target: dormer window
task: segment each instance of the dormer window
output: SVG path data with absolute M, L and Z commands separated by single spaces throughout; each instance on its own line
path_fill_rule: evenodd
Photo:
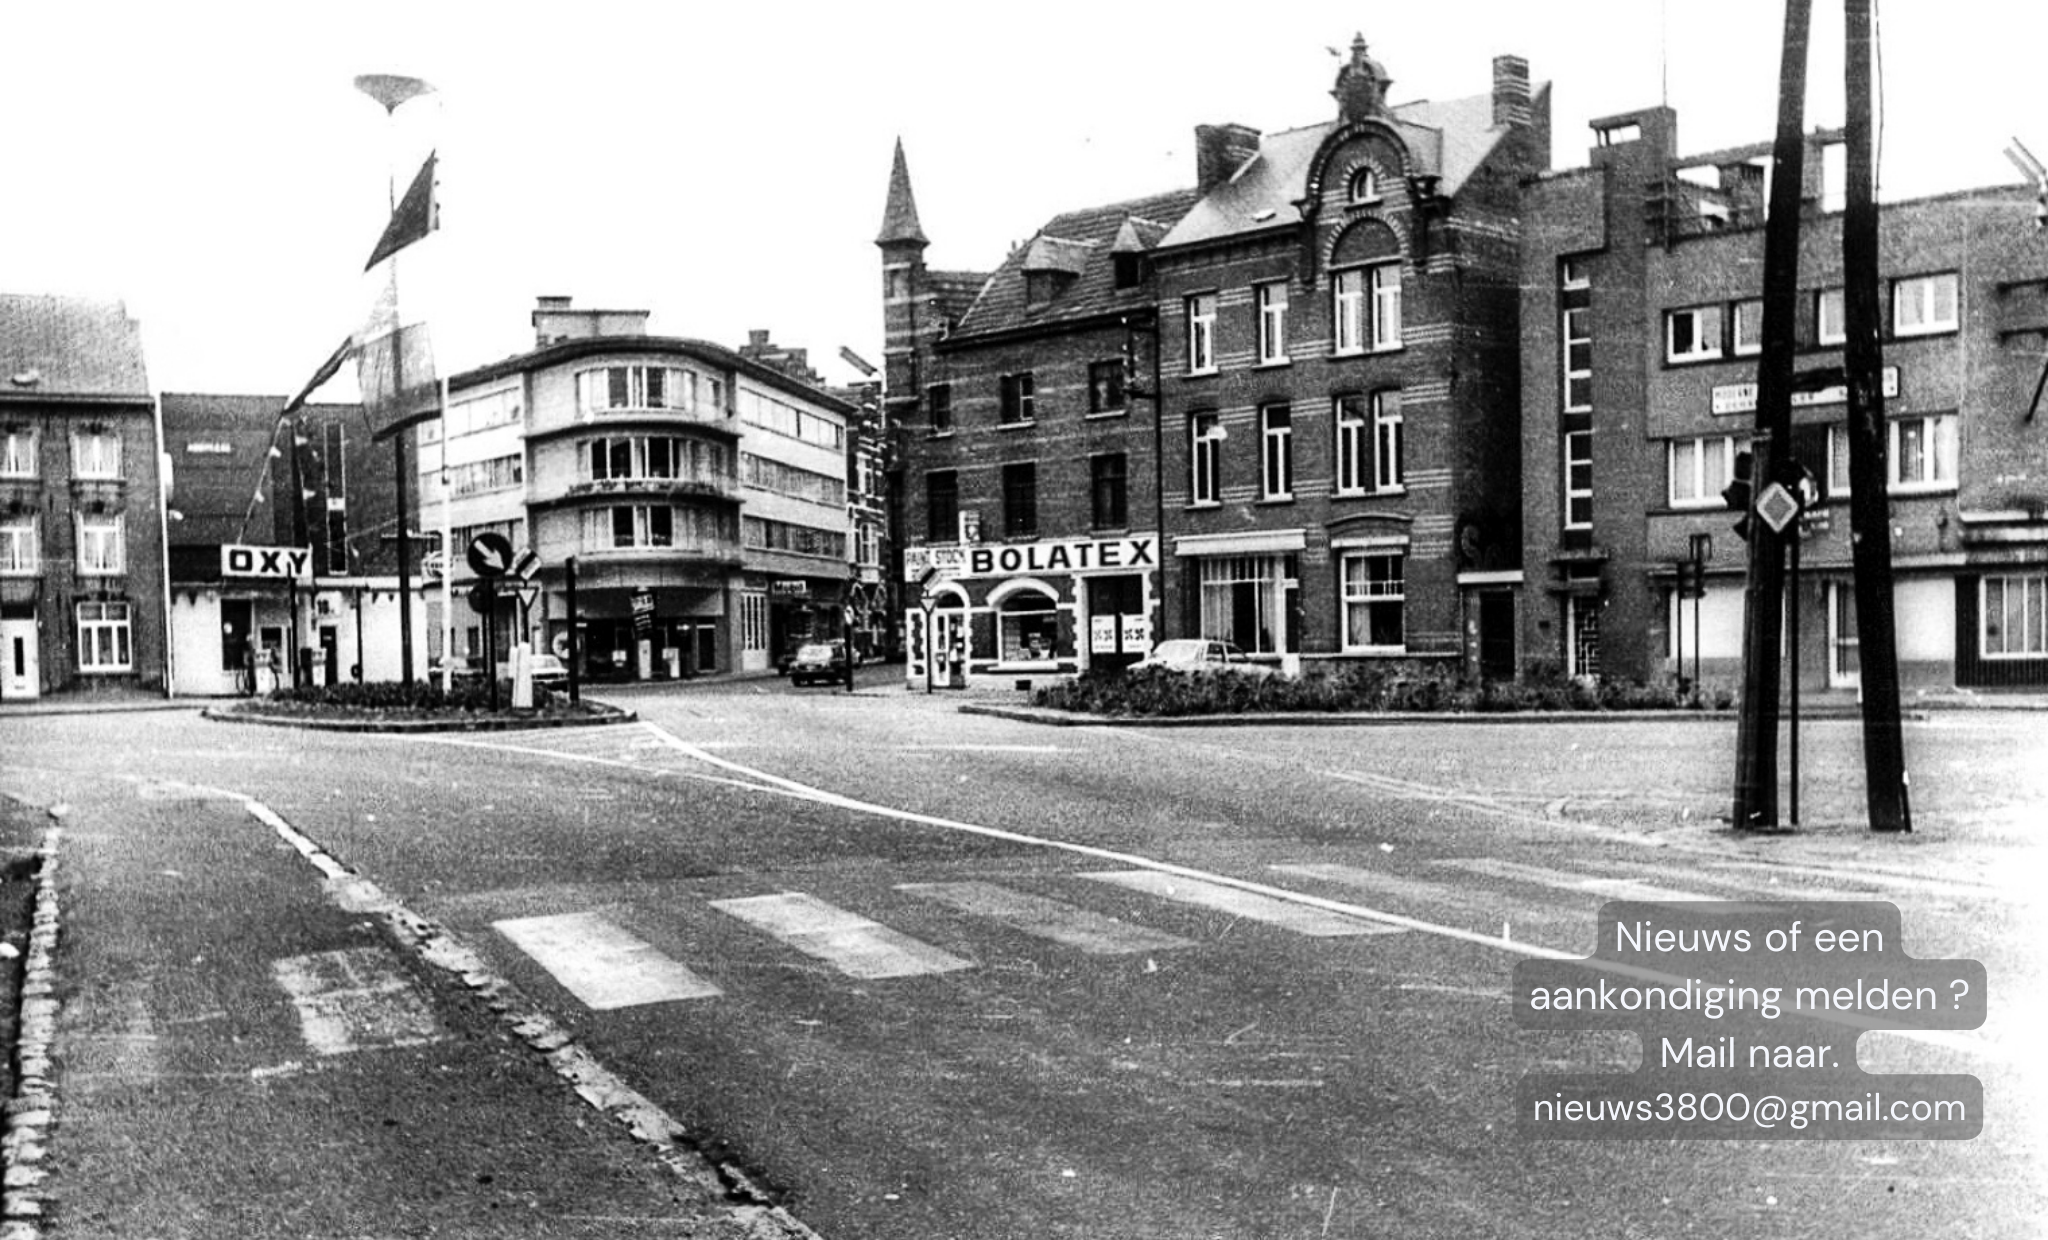
M 1358 168 L 1352 173 L 1348 188 L 1349 202 L 1362 204 L 1377 203 L 1381 198 L 1377 174 L 1370 166 Z
M 1121 289 L 1137 287 L 1142 282 L 1142 256 L 1135 253 L 1118 253 L 1113 256 L 1114 287 Z

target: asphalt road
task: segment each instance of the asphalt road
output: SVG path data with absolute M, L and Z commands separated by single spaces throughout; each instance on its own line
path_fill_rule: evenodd
M 355 737 L 210 724 L 183 713 L 0 724 L 11 780 L 207 784 L 251 795 L 407 906 L 450 927 L 622 1077 L 752 1173 L 827 1237 L 1700 1236 L 2031 1236 L 2048 1207 L 2040 1154 L 2048 1106 L 2031 1053 L 2048 957 L 2031 885 L 2041 854 L 2026 832 L 2048 800 L 2048 745 L 2036 715 L 1952 714 L 1908 726 L 1918 832 L 1879 840 L 1859 831 L 1854 726 L 1808 725 L 1804 830 L 1795 836 L 1736 840 L 1721 829 L 1732 726 L 1699 723 L 1203 729 L 1055 729 L 958 713 L 954 697 L 908 693 L 874 668 L 857 695 L 766 680 L 623 695 L 645 722 L 624 728 L 439 737 Z M 1515 1082 L 1528 1070 L 1630 1070 L 1639 1056 L 1631 1034 L 1525 1032 L 1509 1016 L 1510 971 L 1533 951 L 1589 952 L 1607 898 L 1884 899 L 1899 905 L 1911 955 L 1982 960 L 1993 1000 L 1985 1028 L 1937 1039 L 1869 1033 L 1859 1049 L 1866 1070 L 1970 1073 L 1984 1082 L 1985 1128 L 1971 1141 L 1535 1142 L 1516 1133 Z

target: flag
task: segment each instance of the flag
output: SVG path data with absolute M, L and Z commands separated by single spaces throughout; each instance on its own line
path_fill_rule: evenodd
M 362 342 L 357 353 L 360 394 L 366 418 L 381 434 L 416 421 L 438 409 L 439 392 L 431 339 L 425 323 L 397 327 Z
M 313 376 L 287 404 L 279 417 L 288 417 L 308 402 L 311 396 L 335 376 L 349 357 L 354 353 L 358 346 L 357 336 L 352 335 L 345 339 L 333 354 L 318 368 Z
M 431 153 L 403 196 L 365 266 L 365 271 L 423 237 L 439 226 L 434 192 L 436 153 Z

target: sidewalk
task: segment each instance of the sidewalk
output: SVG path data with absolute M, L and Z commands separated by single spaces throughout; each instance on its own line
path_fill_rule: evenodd
M 0 798 L 0 824 L 17 850 L 33 839 L 45 847 L 34 941 L 17 927 L 8 941 L 29 951 L 18 1087 L 8 1103 L 3 1240 L 118 1237 L 607 1237 L 627 1234 L 786 1240 L 813 1234 L 761 1200 L 753 1187 L 685 1146 L 648 1138 L 655 1121 L 606 1088 L 601 1068 L 567 1081 L 564 1064 L 594 1063 L 557 1030 L 548 1054 L 514 1021 L 521 1001 L 415 949 L 346 874 L 323 881 L 317 849 L 292 848 L 241 802 L 190 789 L 110 784 L 78 804 L 33 806 Z

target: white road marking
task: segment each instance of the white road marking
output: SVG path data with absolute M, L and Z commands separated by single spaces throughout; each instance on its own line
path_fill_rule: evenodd
M 895 747 L 901 752 L 970 752 L 1055 754 L 1067 751 L 1055 745 L 1012 744 L 934 743 L 930 744 L 903 744 Z
M 557 981 L 592 1010 L 607 1010 L 656 1003 L 718 996 L 721 989 L 598 913 L 585 912 L 494 921 L 493 927 L 555 977 Z
M 1313 937 L 1329 937 L 1400 933 L 1401 927 L 1383 925 L 1207 881 L 1148 870 L 1089 873 L 1083 877 L 1181 903 L 1204 907 Z
M 357 948 L 283 958 L 273 962 L 273 974 L 298 1011 L 305 1043 L 318 1054 L 329 1056 L 363 1050 L 426 1044 L 446 1037 L 425 1001 L 388 953 L 378 948 Z
M 1192 941 L 1041 896 L 1015 891 L 992 883 L 969 881 L 962 882 L 902 884 L 897 889 L 940 902 L 967 913 L 995 920 L 1015 929 L 1093 954 L 1132 954 L 1193 946 Z
M 953 971 L 972 967 L 972 963 L 804 893 L 789 892 L 762 896 L 712 901 L 712 906 L 762 930 L 790 946 L 856 978 L 879 979 Z
M 1532 936 L 1528 931 L 1535 926 L 1557 931 L 1567 938 L 1590 938 L 1594 925 L 1581 911 L 1500 898 L 1492 892 L 1477 892 L 1356 866 L 1334 863 L 1305 863 L 1269 865 L 1272 871 L 1386 895 L 1439 908 L 1447 906 L 1486 925 L 1505 923 L 1512 928 L 1512 935 L 1542 942 L 1553 936 Z
M 1456 858 L 1439 861 L 1435 864 L 1560 890 L 1580 892 L 1610 899 L 1664 902 L 1690 902 L 1728 899 L 1723 896 L 1711 896 L 1659 886 L 1634 880 L 1598 877 L 1490 858 Z

